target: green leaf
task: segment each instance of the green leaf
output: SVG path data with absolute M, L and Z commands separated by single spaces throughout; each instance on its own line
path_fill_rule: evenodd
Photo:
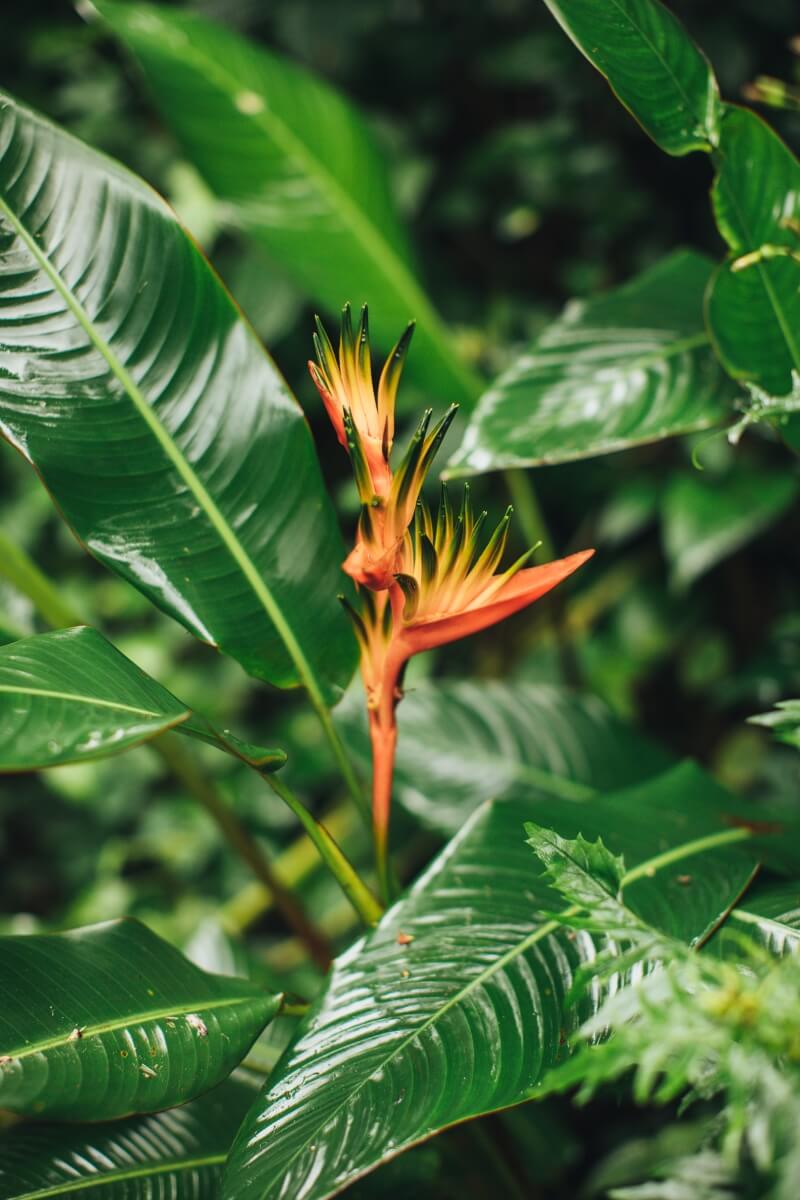
M 336 601 L 343 551 L 306 422 L 278 373 L 218 280 L 165 204 L 141 181 L 7 97 L 0 97 L 0 269 L 5 295 L 0 324 L 0 431 L 35 466 L 69 524 L 91 552 L 199 637 L 238 659 L 252 675 L 280 685 L 305 684 L 318 703 L 333 699 L 352 671 L 356 644 Z
M 777 703 L 775 709 L 767 713 L 755 715 L 749 718 L 750 722 L 771 729 L 778 740 L 794 747 L 800 749 L 800 700 L 788 699 Z
M 208 1094 L 180 1108 L 149 1116 L 88 1126 L 25 1124 L 14 1127 L 0 1139 L 0 1200 L 42 1200 L 62 1196 L 92 1196 L 99 1200 L 150 1200 L 168 1196 L 173 1200 L 211 1200 L 217 1193 L 222 1166 L 239 1125 L 254 1097 L 252 1084 L 236 1077 L 223 1083 Z
M 778 955 L 800 949 L 800 885 L 796 882 L 782 882 L 770 884 L 745 897 L 744 902 L 733 909 L 727 922 L 722 926 L 709 945 L 709 951 L 719 951 L 724 955 L 732 949 L 741 951 L 739 940 L 743 935 L 763 945 L 772 953 Z
M 471 474 L 501 468 L 557 463 L 611 452 L 712 426 L 728 417 L 737 391 L 721 370 L 712 351 L 703 322 L 703 296 L 712 268 L 708 259 L 692 251 L 677 251 L 627 284 L 597 299 L 570 303 L 564 312 L 482 397 L 468 425 L 464 441 L 449 464 L 449 474 Z
M 373 337 L 389 350 L 411 317 L 417 320 L 414 355 L 408 370 L 424 369 L 425 386 L 440 400 L 473 404 L 479 386 L 455 355 L 446 332 L 414 274 L 408 242 L 392 201 L 386 167 L 358 113 L 334 90 L 304 70 L 223 27 L 188 12 L 154 6 L 118 4 L 99 0 L 93 6 L 135 57 L 160 108 L 188 156 L 225 207 L 226 213 L 289 271 L 311 297 L 335 312 L 346 302 L 369 302 Z
M 3 1004 L 0 1013 L 0 1107 L 16 1112 L 72 1120 L 101 1120 L 178 1105 L 213 1087 L 232 1071 L 279 1008 L 281 999 L 247 980 L 207 974 L 189 962 L 181 953 L 135 920 L 126 919 L 64 933 L 0 938 L 0 959 L 3 981 Z
M 709 63 L 671 11 L 655 0 L 544 0 L 552 14 L 588 60 L 605 76 L 613 91 L 647 133 L 667 153 L 681 156 L 695 150 L 709 151 L 717 142 L 720 113 L 719 91 Z
M 625 874 L 624 859 L 611 853 L 605 846 L 600 837 L 594 842 L 587 841 L 580 833 L 575 839 L 565 839 L 554 831 L 527 821 L 525 827 L 528 843 L 547 868 L 546 874 L 553 887 L 572 903 L 592 911 L 611 902 L 616 905 Z
M 735 471 L 724 479 L 708 478 L 698 473 L 674 476 L 669 482 L 662 501 L 664 551 L 671 566 L 671 582 L 677 589 L 685 589 L 714 566 L 756 537 L 780 517 L 798 495 L 798 481 L 790 474 L 764 471 L 737 464 Z
M 590 799 L 597 790 L 621 788 L 657 775 L 670 764 L 670 755 L 616 718 L 599 698 L 550 685 L 484 680 L 424 682 L 409 688 L 398 710 L 399 735 L 394 792 L 402 805 L 428 827 L 449 837 L 460 829 L 467 815 L 482 801 L 511 794 L 537 794 L 576 800 Z M 352 751 L 367 770 L 370 754 L 362 691 L 353 689 L 336 712 L 337 722 Z
M 223 1195 L 231 1200 L 266 1200 L 289 1195 L 295 1200 L 323 1200 L 401 1150 L 454 1123 L 519 1102 L 563 1054 L 563 1040 L 582 1015 L 564 1006 L 576 967 L 597 951 L 589 934 L 567 930 L 541 915 L 564 904 L 537 871 L 521 832 L 524 821 L 540 816 L 536 802 L 509 801 L 481 807 L 405 896 L 388 911 L 378 926 L 337 961 L 327 984 L 243 1126 L 225 1170 Z M 582 805 L 567 801 L 547 801 L 547 819 L 562 837 L 598 836 L 637 870 L 625 898 L 637 914 L 691 942 L 712 930 L 752 876 L 751 857 L 730 842 L 741 831 L 720 830 L 718 812 L 696 810 L 687 773 L 672 773 L 642 788 Z M 702 884 L 691 888 L 674 880 L 689 862 Z M 673 820 L 649 810 L 650 801 L 675 808 Z M 681 840 L 703 838 L 681 849 Z
M 729 373 L 754 382 L 776 397 L 792 391 L 791 370 L 800 370 L 800 262 L 786 253 L 800 251 L 800 163 L 783 142 L 759 116 L 741 107 L 726 106 L 716 158 L 717 176 L 711 193 L 716 222 L 731 251 L 728 261 L 720 266 L 709 285 L 706 307 L 708 325 L 718 353 Z
M 25 638 L 0 648 L 0 771 L 26 770 L 102 757 L 134 746 L 184 722 L 190 715 L 185 706 L 120 653 L 96 631 L 88 628 L 76 628 Z
M 126 750 L 175 727 L 184 734 L 209 743 L 263 771 L 274 771 L 286 762 L 285 752 L 244 743 L 228 732 L 218 733 L 205 719 L 190 712 L 185 705 L 123 655 L 98 632 L 85 626 L 24 638 L 0 648 L 0 772 L 32 770 L 100 758 Z

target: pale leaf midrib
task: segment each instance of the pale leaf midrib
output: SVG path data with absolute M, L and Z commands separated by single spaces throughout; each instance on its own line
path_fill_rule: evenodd
M 82 1027 L 80 1039 L 75 1037 L 74 1030 L 40 1041 L 17 1050 L 1 1048 L 3 1056 L 18 1060 L 68 1045 L 77 1045 L 94 1037 L 114 1033 L 134 1025 L 153 1021 L 169 1019 L 195 1013 L 208 1013 L 223 1009 L 249 1004 L 268 997 L 255 993 L 221 999 L 200 999 L 193 1003 L 184 1003 L 169 1007 L 129 1014 L 113 1020 Z
M 324 699 L 309 663 L 280 607 L 252 561 L 213 499 L 154 412 L 140 389 L 106 340 L 100 335 L 80 301 L 74 296 L 49 258 L 8 204 L 4 196 L 0 194 L 0 209 L 50 281 L 93 345 L 120 383 L 163 451 L 203 510 L 228 552 L 234 560 L 281 638 L 306 688 L 318 706 L 324 707 Z
M 49 689 L 4 684 L 0 684 L 0 693 L 24 696 L 36 696 L 61 700 L 87 706 L 106 708 L 139 716 L 161 720 L 170 720 L 174 718 L 174 714 L 143 709 L 118 702 L 75 693 L 67 693 Z M 184 713 L 188 714 L 188 710 L 180 710 Z
M 380 1067 L 384 1068 L 402 1053 L 431 1027 L 438 1023 L 448 1012 L 499 971 L 544 938 L 561 928 L 563 917 L 573 917 L 584 910 L 582 905 L 572 905 L 561 914 L 561 919 L 548 920 L 519 943 L 508 950 L 443 1004 L 429 1017 L 392 1048 L 390 1053 L 380 1061 Z M 737 828 L 695 839 L 669 851 L 646 860 L 623 876 L 622 887 L 643 875 L 648 875 L 682 858 L 689 857 L 718 845 L 723 845 L 752 836 L 750 831 Z M 327 1114 L 323 1125 L 313 1127 L 304 1141 L 280 1168 L 285 1174 L 311 1142 L 316 1140 L 365 1087 L 375 1071 L 371 1075 L 363 1079 L 332 1112 Z

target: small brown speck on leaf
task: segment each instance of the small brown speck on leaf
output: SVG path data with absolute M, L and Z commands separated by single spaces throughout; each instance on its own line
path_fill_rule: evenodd
M 208 1036 L 208 1028 L 206 1024 L 198 1014 L 188 1014 L 186 1018 L 187 1023 L 199 1036 L 204 1038 Z
M 79 1027 L 75 1027 L 69 1035 L 68 1040 L 73 1041 L 79 1040 L 83 1038 L 84 1029 Z
M 145 1064 L 141 1064 L 139 1067 L 140 1072 L 145 1078 L 150 1079 L 157 1077 L 157 1072 Z
M 688 874 L 683 874 L 678 876 L 677 877 L 677 881 L 680 885 L 685 886 L 689 886 L 692 882 L 692 876 Z
M 0 1067 L 8 1065 L 14 1061 L 12 1057 L 7 1055 L 2 1055 L 4 1056 L 0 1056 Z
M 413 935 L 401 931 L 398 932 L 396 940 L 398 945 L 405 946 L 410 945 L 415 940 Z

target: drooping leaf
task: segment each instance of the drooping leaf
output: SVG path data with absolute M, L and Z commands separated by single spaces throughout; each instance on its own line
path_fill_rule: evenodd
M 232 301 L 165 203 L 138 179 L 7 97 L 0 98 L 0 282 L 4 295 L 0 331 L 0 431 L 35 466 L 68 522 L 91 552 L 203 640 L 218 645 L 258 677 L 286 686 L 303 682 L 320 703 L 334 698 L 353 670 L 355 643 L 336 602 L 342 547 L 303 414 Z
M 522 836 L 523 821 L 538 818 L 537 802 L 509 801 L 483 807 L 372 932 L 337 961 L 330 978 L 242 1128 L 225 1171 L 223 1195 L 229 1200 L 322 1200 L 408 1146 L 453 1123 L 519 1102 L 563 1053 L 563 1040 L 580 1016 L 563 1004 L 577 965 L 596 953 L 590 935 L 564 929 L 540 915 L 564 904 L 541 876 Z M 752 862 L 714 818 L 683 801 L 684 777 L 672 773 L 638 790 L 585 804 L 547 800 L 547 819 L 564 837 L 598 836 L 640 871 L 625 895 L 634 911 L 688 942 L 712 930 L 752 876 Z M 650 797 L 678 813 L 673 820 L 652 817 Z M 688 861 L 702 883 L 694 888 L 676 881 Z M 702 839 L 680 848 L 683 836 Z
M 713 479 L 697 473 L 673 476 L 667 486 L 662 503 L 664 549 L 670 565 L 672 584 L 678 588 L 686 588 L 718 563 L 759 535 L 785 511 L 798 494 L 798 483 L 792 474 L 764 471 L 737 464 L 736 470 L 724 479 Z
M 627 284 L 597 299 L 570 303 L 561 317 L 483 394 L 466 430 L 465 439 L 448 466 L 451 474 L 470 474 L 501 468 L 563 462 L 611 452 L 712 426 L 730 414 L 736 390 L 717 364 L 703 322 L 703 294 L 712 270 L 710 261 L 693 251 L 678 251 Z
M 184 705 L 127 659 L 98 633 L 90 628 L 76 628 L 25 638 L 0 648 L 0 772 L 33 769 L 100 757 L 136 745 L 180 724 L 191 715 Z
M 336 91 L 298 66 L 193 13 L 143 4 L 120 4 L 99 0 L 93 6 L 135 57 L 160 108 L 190 158 L 225 207 L 225 212 L 290 272 L 312 298 L 337 312 L 345 302 L 369 303 L 373 337 L 388 350 L 411 318 L 417 321 L 414 354 L 408 370 L 417 371 L 439 401 L 473 404 L 478 386 L 456 357 L 444 328 L 415 276 L 409 245 L 392 201 L 386 168 L 361 117 Z
M 264 771 L 277 769 L 287 760 L 284 751 L 245 744 L 228 732 L 220 733 L 139 668 L 96 631 L 87 627 L 76 627 L 21 639 L 0 648 L 0 772 L 32 770 L 99 758 L 125 750 L 175 727 L 188 735 L 210 743 Z
M 716 158 L 717 174 L 711 195 L 716 222 L 730 249 L 729 260 L 718 268 L 711 282 L 706 304 L 707 322 L 719 355 L 731 375 L 755 382 L 774 396 L 784 396 L 792 390 L 791 370 L 800 371 L 800 262 L 788 253 L 800 251 L 800 163 L 772 129 L 757 114 L 735 106 L 726 106 Z
M 398 710 L 399 735 L 394 793 L 401 804 L 425 825 L 449 837 L 460 829 L 467 815 L 482 801 L 510 794 L 539 794 L 577 800 L 588 799 L 598 790 L 621 788 L 659 774 L 672 761 L 666 752 L 613 716 L 599 698 L 548 685 L 486 680 L 478 682 L 448 680 L 422 683 L 409 688 Z M 341 731 L 366 771 L 370 754 L 362 691 L 354 689 L 335 712 Z
M 0 938 L 0 1107 L 16 1112 L 72 1120 L 102 1120 L 179 1105 L 216 1085 L 232 1071 L 279 1008 L 281 999 L 245 979 L 206 974 L 136 920 L 126 919 L 64 933 Z
M 153 1115 L 87 1126 L 28 1123 L 16 1126 L 0 1138 L 0 1200 L 41 1200 L 62 1196 L 91 1196 L 99 1200 L 153 1200 L 167 1196 L 174 1200 L 213 1200 L 217 1195 L 222 1166 L 239 1125 L 254 1097 L 254 1086 L 248 1079 L 235 1077 L 187 1105 Z
M 721 107 L 717 84 L 708 61 L 676 18 L 659 0 L 608 0 L 603 4 L 593 0 L 544 0 L 550 10 L 587 59 L 604 75 L 616 95 L 649 135 L 668 154 L 683 155 L 695 150 L 709 151 L 717 142 Z

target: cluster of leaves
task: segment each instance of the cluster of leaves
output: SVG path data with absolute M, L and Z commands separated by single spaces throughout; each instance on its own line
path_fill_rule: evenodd
M 498 44 L 485 47 L 482 15 L 463 14 L 462 44 L 432 18 L 414 35 L 354 6 L 298 27 L 288 4 L 260 23 L 249 5 L 226 5 L 224 26 L 183 7 L 96 1 L 89 26 L 65 26 L 74 55 L 36 28 L 22 90 L 82 141 L 5 94 L 0 99 L 0 263 L 3 291 L 0 428 L 40 477 L 69 525 L 112 578 L 82 563 L 9 453 L 7 518 L 0 533 L 0 769 L 10 773 L 2 910 L 13 913 L 0 947 L 0 1108 L 14 1114 L 0 1146 L 2 1200 L 74 1192 L 265 1197 L 431 1195 L 536 1191 L 562 1146 L 558 1194 L 601 1193 L 633 1180 L 641 1198 L 796 1193 L 796 958 L 775 959 L 796 943 L 795 760 L 740 719 L 800 689 L 792 512 L 797 493 L 800 167 L 787 146 L 754 112 L 723 101 L 709 62 L 658 0 L 548 0 L 547 6 L 659 148 L 676 157 L 702 151 L 713 168 L 712 214 L 727 254 L 673 248 L 706 210 L 701 187 L 685 227 L 675 229 L 669 183 L 642 186 L 635 169 L 645 139 L 624 125 L 593 129 L 599 93 L 548 15 L 497 15 Z M 401 717 L 396 780 L 398 873 L 409 888 L 383 917 L 373 895 L 369 844 L 358 815 L 369 752 L 360 695 L 341 696 L 355 669 L 356 645 L 336 602 L 343 549 L 336 518 L 355 519 L 356 499 L 316 450 L 301 409 L 256 334 L 276 349 L 293 385 L 306 352 L 303 303 L 330 309 L 367 298 L 379 346 L 416 316 L 410 397 L 461 404 L 461 445 L 447 467 L 493 504 L 509 489 L 530 541 L 550 537 L 523 469 L 542 464 L 542 504 L 557 540 L 604 551 L 570 596 L 511 633 L 415 667 Z M 664 1124 L 644 1158 L 664 1158 L 664 1179 L 651 1181 L 600 1105 L 587 1122 L 541 1097 L 578 1084 L 584 1096 L 633 1069 L 635 1102 L 698 1100 L 695 1126 Z M 527 121 L 491 124 L 491 106 L 441 108 L 446 61 L 457 97 L 534 91 Z M 384 122 L 370 122 L 321 77 L 339 78 L 380 111 L 378 81 L 398 71 L 402 84 Z M 131 58 L 176 141 L 171 143 L 107 49 L 109 33 Z M 797 745 L 797 700 L 756 721 Z M 677 755 L 689 750 L 758 796 L 754 804 Z M 194 237 L 139 178 L 90 147 L 110 150 L 168 194 Z M 21 548 L 26 544 L 67 576 L 54 587 Z M 690 469 L 691 437 L 728 430 L 699 449 L 705 475 Z M 708 31 L 725 73 L 728 17 Z M 624 1143 L 586 1182 L 593 1135 L 597 1151 Z M 477 1117 L 464 1145 L 454 1130 L 420 1151 L 416 1143 Z M 424 247 L 428 292 L 404 217 L 411 217 Z M 554 303 L 624 280 L 551 318 Z M 539 879 L 521 835 L 524 824 L 548 875 Z M 145 919 L 51 932 L 125 913 Z M 352 61 L 357 44 L 371 50 L 370 72 Z M 670 749 L 630 726 L 635 713 Z M 244 676 L 298 693 L 255 691 Z M 530 296 L 534 268 L 550 294 Z

